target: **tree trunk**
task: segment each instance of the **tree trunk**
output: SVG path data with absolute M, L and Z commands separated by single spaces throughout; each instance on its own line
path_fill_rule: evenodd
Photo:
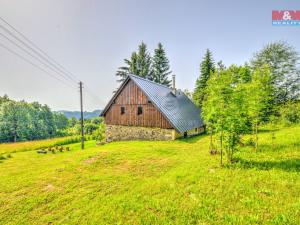
M 275 134 L 275 130 L 273 128 L 272 133 L 272 149 L 274 149 L 274 144 Z
M 255 149 L 257 153 L 258 147 L 258 124 L 256 121 L 255 128 Z
M 14 121 L 13 130 L 14 128 L 13 133 L 13 141 L 16 142 L 17 142 L 17 123 L 18 122 Z
M 220 141 L 220 163 L 222 167 L 223 165 L 223 148 L 222 144 L 223 140 L 222 142 L 223 136 L 223 131 L 221 128 Z
M 213 146 L 212 141 L 212 128 L 210 126 L 210 151 L 211 151 L 213 147 L 212 144 Z

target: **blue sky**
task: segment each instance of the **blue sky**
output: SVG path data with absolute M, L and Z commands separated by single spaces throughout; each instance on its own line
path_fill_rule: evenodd
M 86 110 L 101 109 L 111 97 L 113 92 L 119 85 L 116 81 L 115 72 L 118 67 L 123 65 L 123 59 L 128 58 L 141 41 L 145 42 L 152 54 L 158 42 L 162 42 L 166 50 L 173 72 L 176 76 L 178 88 L 192 90 L 196 79 L 199 75 L 199 64 L 207 47 L 212 51 L 215 61 L 222 60 L 227 66 L 231 64 L 242 64 L 251 58 L 253 54 L 269 42 L 282 40 L 292 44 L 300 53 L 300 27 L 276 27 L 271 25 L 271 12 L 275 9 L 283 9 L 300 10 L 300 0 L 294 0 L 263 0 L 254 0 L 250 1 L 234 0 L 221 1 L 213 0 L 184 1 L 134 0 L 93 1 L 89 0 L 0 0 L 0 15 L 28 37 L 86 84 L 100 100 L 96 101 L 86 96 L 84 104 Z M 60 83 L 0 47 L 0 95 L 6 94 L 15 99 L 30 101 L 38 101 L 44 104 L 48 104 L 54 110 L 62 109 L 79 110 L 79 101 L 78 90 L 66 87 Z M 13 48 L 4 38 L 0 37 L 0 43 Z

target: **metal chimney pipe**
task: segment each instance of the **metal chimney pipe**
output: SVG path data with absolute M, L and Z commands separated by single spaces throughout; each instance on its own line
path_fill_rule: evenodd
M 175 75 L 172 75 L 172 90 L 174 95 L 176 95 L 176 91 L 175 80 Z

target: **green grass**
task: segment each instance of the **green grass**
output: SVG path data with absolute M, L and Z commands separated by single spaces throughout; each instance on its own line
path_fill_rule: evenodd
M 12 154 L 11 158 L 0 161 L 0 224 L 158 224 L 300 224 L 300 126 L 278 130 L 274 143 L 275 149 L 272 149 L 271 134 L 267 132 L 259 133 L 261 151 L 255 153 L 251 147 L 245 147 L 235 155 L 239 161 L 233 165 L 220 168 L 218 155 L 212 157 L 208 152 L 208 137 L 204 136 L 170 142 L 150 142 L 146 141 L 113 143 L 97 147 L 93 141 L 87 142 L 87 149 L 83 151 L 79 150 L 80 144 L 70 145 L 72 150 L 68 152 L 53 154 L 38 154 L 34 151 L 23 152 Z
M 0 155 L 8 154 L 12 153 L 28 151 L 49 147 L 60 145 L 64 145 L 72 143 L 80 142 L 80 140 L 81 140 L 79 136 L 66 136 L 68 137 L 63 137 L 48 139 L 44 140 L 32 141 L 21 142 L 0 144 Z

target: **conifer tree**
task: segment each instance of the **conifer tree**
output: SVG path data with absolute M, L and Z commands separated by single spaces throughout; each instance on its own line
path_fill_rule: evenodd
M 197 105 L 201 107 L 206 94 L 205 95 L 205 90 L 207 86 L 207 82 L 211 76 L 209 75 L 215 71 L 215 66 L 211 51 L 208 49 L 207 49 L 204 57 L 203 60 L 200 65 L 200 77 L 197 79 L 193 96 L 193 100 L 195 103 Z
M 128 74 L 132 74 L 143 77 L 147 77 L 152 78 L 151 63 L 151 57 L 147 49 L 147 48 L 146 44 L 142 42 L 138 47 L 138 51 L 131 54 L 131 58 L 129 59 L 124 59 L 124 61 L 126 65 L 118 68 L 116 75 L 119 79 L 117 81 L 121 82 L 125 80 L 128 75 Z
M 156 82 L 167 86 L 170 87 L 171 81 L 168 76 L 173 72 L 170 70 L 169 61 L 167 57 L 166 58 L 166 54 L 162 44 L 160 43 L 158 43 L 158 45 L 157 49 L 154 50 L 153 63 L 152 67 L 153 71 L 153 75 L 152 80 Z
M 147 49 L 147 48 L 146 44 L 142 42 L 139 46 L 138 48 L 137 59 L 137 74 L 134 74 L 145 78 L 147 77 L 150 79 L 152 79 L 152 75 L 151 64 L 152 62 L 150 54 Z

